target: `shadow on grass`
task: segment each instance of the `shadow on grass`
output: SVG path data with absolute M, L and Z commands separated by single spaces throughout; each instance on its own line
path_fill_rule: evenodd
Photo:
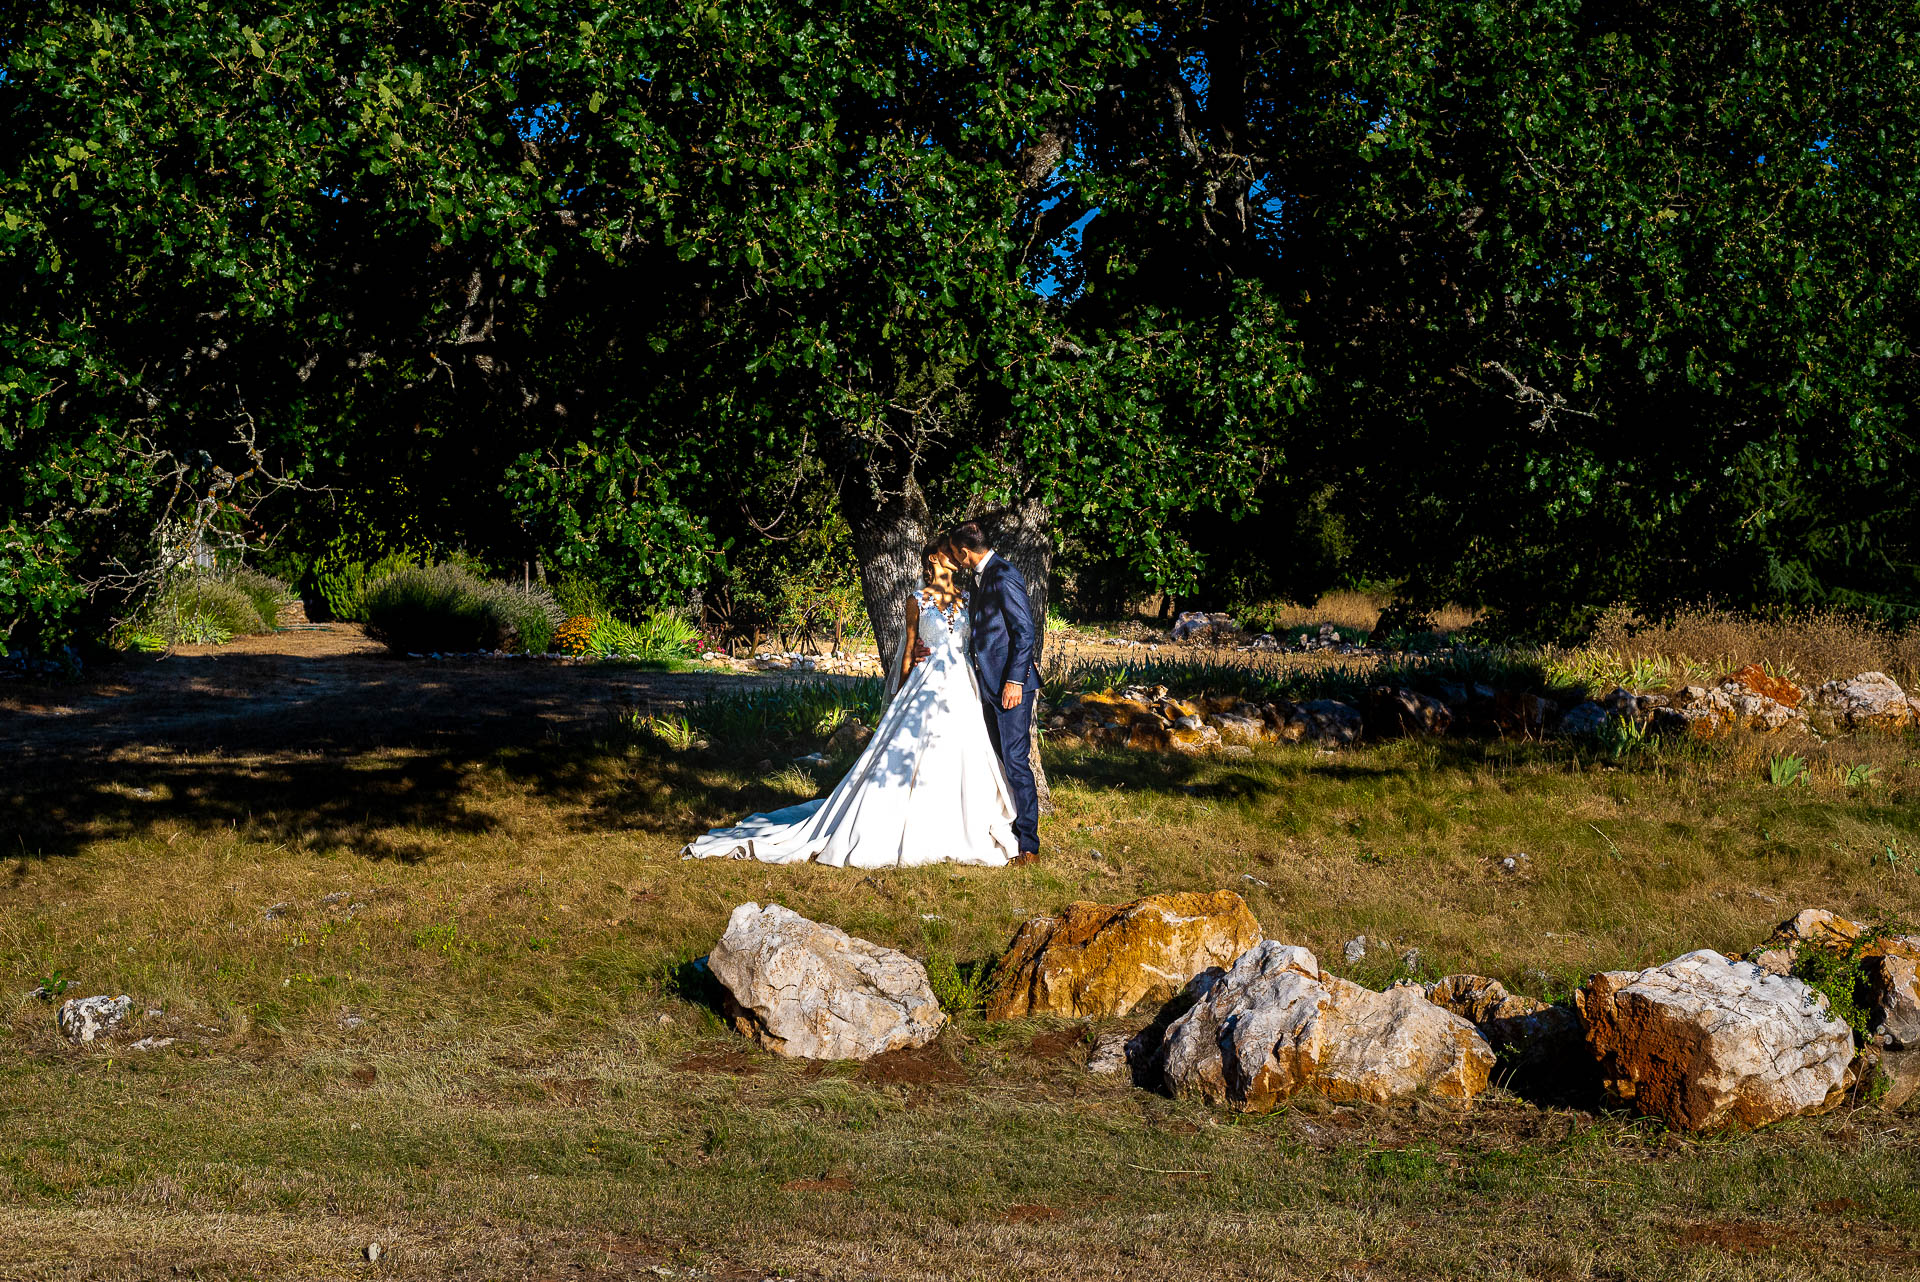
M 148 754 L 136 759 L 23 764 L 0 787 L 0 804 L 10 819 L 0 839 L 0 857 L 55 858 L 72 856 L 99 842 L 225 830 L 272 842 L 298 843 L 313 851 L 353 853 L 373 861 L 421 862 L 433 847 L 408 832 L 480 837 L 502 827 L 490 805 L 483 773 L 524 789 L 546 805 L 573 812 L 560 822 L 581 832 L 640 831 L 689 836 L 755 811 L 793 804 L 794 794 L 706 757 L 665 753 L 611 754 L 584 736 L 577 742 L 490 751 L 466 743 L 398 754 L 368 753 L 236 758 Z
M 1540 767 L 1579 768 L 1583 761 L 1577 750 L 1559 742 L 1450 738 L 1389 741 L 1322 755 L 1307 747 L 1266 754 L 1252 760 L 1203 754 L 1156 753 L 1117 748 L 1068 748 L 1048 752 L 1047 768 L 1050 780 L 1069 782 L 1092 791 L 1154 791 L 1213 800 L 1253 800 L 1307 778 L 1338 782 L 1375 782 L 1445 771 L 1472 772 Z

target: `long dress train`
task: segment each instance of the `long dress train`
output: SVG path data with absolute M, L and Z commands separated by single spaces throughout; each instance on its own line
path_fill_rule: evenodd
M 887 707 L 861 758 L 826 798 L 746 818 L 734 827 L 712 831 L 687 845 L 684 857 L 732 857 L 771 863 L 812 861 L 838 866 L 872 868 L 950 862 L 1003 866 L 1018 852 L 1011 826 L 1016 813 L 1005 776 L 992 747 L 966 650 L 966 617 L 964 600 L 949 614 L 921 592 L 918 633 L 931 655 L 916 666 Z

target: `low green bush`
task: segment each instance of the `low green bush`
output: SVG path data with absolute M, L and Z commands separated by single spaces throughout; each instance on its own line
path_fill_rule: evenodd
M 247 571 L 222 573 L 184 572 L 169 577 L 146 603 L 125 635 L 131 647 L 152 650 L 182 644 L 224 644 L 235 636 L 270 631 L 278 609 L 278 593 L 286 593 L 285 585 L 269 577 Z
M 566 617 L 586 616 L 603 617 L 611 612 L 611 599 L 599 581 L 572 574 L 561 576 L 552 588 L 553 595 Z
M 263 629 L 270 631 L 278 627 L 279 609 L 299 599 L 285 582 L 275 577 L 247 567 L 241 566 L 224 571 L 219 577 L 245 594 L 253 604 Z
M 559 607 L 542 587 L 527 591 L 513 585 L 486 580 L 455 564 L 401 568 L 367 587 L 362 601 L 367 634 L 397 653 L 459 652 L 502 649 L 528 653 L 545 653 L 562 618 Z
M 524 653 L 545 653 L 551 648 L 554 634 L 565 616 L 549 592 L 543 587 L 536 585 L 530 587 L 492 580 L 480 580 L 484 591 L 487 611 L 496 624 L 491 648 L 512 650 Z
M 637 624 L 629 624 L 610 616 L 594 616 L 585 641 L 585 652 L 603 658 L 614 657 L 653 662 L 666 662 L 697 657 L 699 634 L 693 626 L 677 615 L 667 612 L 654 612 Z
M 334 619 L 365 623 L 365 598 L 369 587 L 401 570 L 414 567 L 414 559 L 402 553 L 389 553 L 371 561 L 328 555 L 322 557 L 314 566 L 312 586 Z

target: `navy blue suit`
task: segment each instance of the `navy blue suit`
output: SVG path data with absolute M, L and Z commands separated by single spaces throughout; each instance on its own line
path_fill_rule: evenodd
M 1023 575 L 996 552 L 981 569 L 969 606 L 969 650 L 993 746 L 1003 765 L 1017 811 L 1013 829 L 1020 852 L 1038 852 L 1038 804 L 1031 758 L 1031 725 L 1040 684 L 1035 651 L 1037 637 Z M 1001 691 L 1009 682 L 1023 687 L 1023 698 L 1013 710 L 1001 708 Z

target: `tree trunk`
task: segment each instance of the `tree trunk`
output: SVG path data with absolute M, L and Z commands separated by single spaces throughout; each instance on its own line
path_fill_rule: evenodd
M 1050 511 L 1039 500 L 1028 500 L 1004 512 L 993 525 L 994 548 L 1020 570 L 1028 585 L 1029 606 L 1036 629 L 1035 660 L 1044 667 L 1049 582 L 1055 552 Z M 1039 732 L 1042 716 L 1038 707 L 1032 723 L 1032 761 L 1040 810 L 1044 814 L 1052 811 L 1050 791 L 1040 753 Z
M 905 604 L 918 582 L 921 571 L 921 552 L 931 536 L 931 517 L 924 497 L 917 484 L 909 481 L 901 491 L 877 502 L 858 480 L 842 493 L 842 509 L 850 525 L 854 550 L 859 564 L 864 600 L 883 667 L 894 657 L 904 629 Z

